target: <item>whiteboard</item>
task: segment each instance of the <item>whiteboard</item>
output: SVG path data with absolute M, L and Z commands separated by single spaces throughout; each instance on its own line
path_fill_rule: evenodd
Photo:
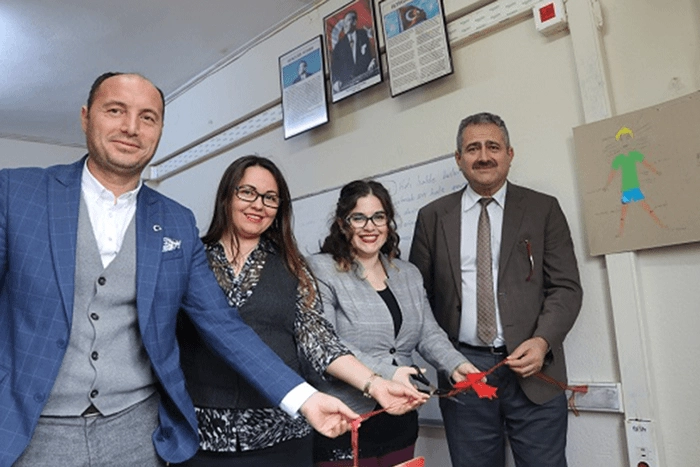
M 401 258 L 408 259 L 416 219 L 419 208 L 440 197 L 463 188 L 466 182 L 455 161 L 454 154 L 448 154 L 422 163 L 395 170 L 372 178 L 385 186 L 391 195 L 396 214 L 397 232 L 400 238 Z M 292 200 L 294 215 L 294 232 L 302 254 L 307 255 L 319 252 L 321 243 L 328 234 L 330 225 L 332 221 L 341 186 Z M 442 419 L 436 398 L 431 398 L 419 411 L 419 422 L 424 425 L 442 425 Z M 419 366 L 428 370 L 427 377 L 437 386 L 437 375 L 435 369 L 428 364 L 418 355 L 414 353 L 414 360 Z
M 453 154 L 448 154 L 422 163 L 409 166 L 370 178 L 383 184 L 391 195 L 396 215 L 397 231 L 400 239 L 401 259 L 407 259 L 412 240 L 414 227 L 418 211 L 423 206 L 440 197 L 463 188 L 466 181 L 457 166 Z M 292 200 L 294 215 L 294 233 L 302 254 L 307 255 L 319 252 L 321 244 L 329 232 L 341 187 L 336 187 Z

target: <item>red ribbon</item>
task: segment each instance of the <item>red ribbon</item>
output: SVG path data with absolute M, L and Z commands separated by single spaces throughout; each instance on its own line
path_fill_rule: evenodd
M 571 386 L 556 380 L 545 374 L 541 372 L 539 372 L 534 375 L 544 381 L 557 386 L 563 390 L 570 390 L 571 394 L 568 400 L 568 405 L 576 417 L 580 415 L 578 410 L 575 404 L 575 395 L 578 391 L 578 393 L 586 394 L 588 390 L 588 385 L 577 385 Z
M 394 467 L 424 467 L 425 463 L 425 461 L 424 457 L 420 456 L 420 457 L 415 458 L 397 465 Z
M 362 422 L 363 421 L 368 419 L 387 410 L 387 407 L 382 409 L 370 412 L 360 415 L 360 417 L 356 419 L 351 421 L 351 441 L 353 453 L 353 467 L 359 467 L 359 428 Z
M 500 367 L 506 364 L 506 360 L 504 359 L 485 372 L 473 373 L 467 375 L 465 380 L 454 384 L 452 391 L 445 395 L 437 396 L 438 397 L 452 397 L 469 389 L 473 389 L 479 398 L 485 398 L 492 399 L 496 397 L 497 388 L 482 382 L 486 377 L 491 374 Z M 588 385 L 582 385 L 570 386 L 555 379 L 541 372 L 537 372 L 534 376 L 539 378 L 564 390 L 571 390 L 571 395 L 568 400 L 568 404 L 575 416 L 579 416 L 579 412 L 575 405 L 575 396 L 576 392 L 584 394 L 588 392 Z M 362 422 L 376 415 L 386 411 L 387 407 L 379 410 L 366 413 L 351 422 L 351 440 L 353 452 L 353 467 L 359 467 L 359 428 Z M 424 461 L 423 457 L 419 457 L 395 467 L 424 467 Z

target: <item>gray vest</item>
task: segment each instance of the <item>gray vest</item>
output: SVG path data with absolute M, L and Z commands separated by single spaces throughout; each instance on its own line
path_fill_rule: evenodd
M 69 344 L 58 375 L 42 416 L 79 416 L 91 403 L 104 415 L 111 415 L 142 401 L 155 392 L 156 381 L 140 335 L 136 304 L 136 247 L 135 224 L 133 218 L 128 227 L 120 251 L 107 268 L 103 267 L 85 203 L 81 196 L 78 227 L 73 316 Z

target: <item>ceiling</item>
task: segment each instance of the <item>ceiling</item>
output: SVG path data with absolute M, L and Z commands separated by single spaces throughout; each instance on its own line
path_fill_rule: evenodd
M 209 71 L 228 62 L 258 40 L 323 0 L 126 0 L 113 1 L 92 0 L 0 0 L 0 138 L 9 138 L 73 146 L 84 146 L 84 137 L 79 122 L 80 107 L 85 103 L 90 86 L 96 77 L 106 71 L 138 72 L 150 79 L 164 91 L 166 100 Z

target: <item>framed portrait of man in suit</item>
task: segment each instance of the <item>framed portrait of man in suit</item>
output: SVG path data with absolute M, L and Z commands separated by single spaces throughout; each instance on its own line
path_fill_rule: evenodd
M 382 81 L 381 59 L 379 53 L 373 4 L 371 0 L 354 0 L 324 18 L 324 37 L 331 87 L 331 101 L 334 103 Z

